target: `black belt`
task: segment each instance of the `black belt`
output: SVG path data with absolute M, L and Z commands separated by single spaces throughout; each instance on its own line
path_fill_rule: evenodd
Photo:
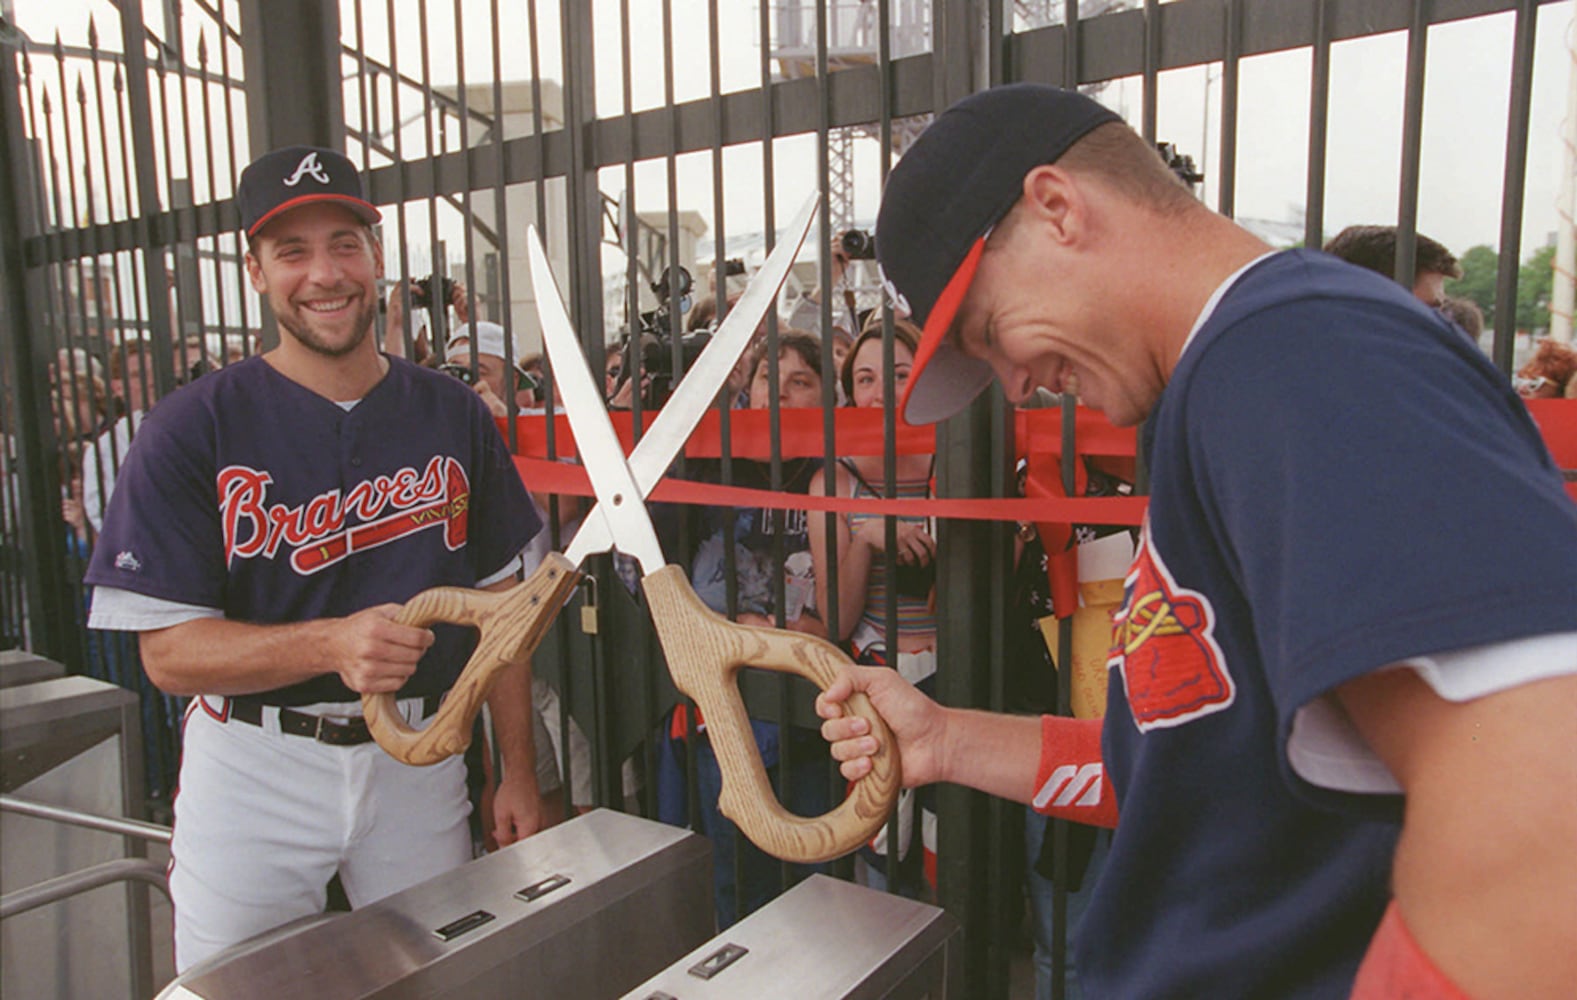
M 336 746 L 354 746 L 371 742 L 373 737 L 365 720 L 360 717 L 353 717 L 341 722 L 325 717 L 297 711 L 287 707 L 278 707 L 280 731 L 287 735 L 309 737 L 325 744 Z M 259 702 L 230 699 L 228 718 L 253 725 L 261 726 L 264 705 Z M 422 717 L 426 718 L 437 711 L 442 695 L 435 694 L 424 697 L 422 704 Z

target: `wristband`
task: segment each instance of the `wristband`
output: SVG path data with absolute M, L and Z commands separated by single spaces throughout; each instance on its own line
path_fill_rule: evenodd
M 1106 777 L 1101 755 L 1101 730 L 1104 720 L 1043 716 L 1041 722 L 1041 754 L 1031 806 L 1038 814 L 1111 829 L 1117 825 L 1118 813 L 1115 793 Z
M 1419 946 L 1408 929 L 1393 898 L 1389 905 L 1357 973 L 1350 1000 L 1471 1000 L 1432 961 Z

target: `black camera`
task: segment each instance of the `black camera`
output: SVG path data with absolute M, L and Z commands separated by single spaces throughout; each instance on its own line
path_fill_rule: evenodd
M 1179 179 L 1191 187 L 1204 180 L 1204 176 L 1198 169 L 1192 156 L 1179 152 L 1175 144 L 1167 142 L 1156 142 L 1156 149 L 1161 158 Z
M 413 280 L 411 284 L 411 303 L 414 308 L 432 308 L 432 288 L 436 275 L 431 274 L 426 277 Z M 456 285 L 452 278 L 445 276 L 441 280 L 440 290 L 441 294 L 439 301 L 442 306 L 446 306 L 451 302 Z
M 469 365 L 455 363 L 446 363 L 439 366 L 439 370 L 469 385 L 475 385 L 475 376 Z
M 727 258 L 724 262 L 724 266 L 723 273 L 725 277 L 729 276 L 745 274 L 745 265 L 742 258 Z
M 666 402 L 677 379 L 676 374 L 688 370 L 700 356 L 711 336 L 710 331 L 699 331 L 686 335 L 680 330 L 682 314 L 693 286 L 692 276 L 684 266 L 674 265 L 649 286 L 658 299 L 657 308 L 640 314 L 640 328 L 637 340 L 642 378 L 641 403 L 643 409 L 654 409 Z M 628 380 L 636 375 L 636 367 L 631 361 L 631 336 L 627 331 L 619 344 L 624 360 L 621 379 Z M 681 318 L 671 314 L 675 297 L 680 300 Z M 727 261 L 724 266 L 730 267 L 737 262 L 743 272 L 743 261 Z M 676 366 L 675 351 L 676 343 L 679 355 Z
M 864 230 L 856 229 L 850 229 L 840 235 L 839 240 L 845 255 L 851 260 L 876 260 L 876 243 L 874 234 Z
M 643 378 L 641 404 L 643 409 L 657 409 L 666 402 L 679 378 L 694 365 L 711 339 L 711 331 L 703 330 L 676 337 L 680 355 L 676 366 L 674 355 L 675 337 L 670 334 L 659 334 L 649 329 L 640 336 L 640 368 Z M 634 377 L 634 368 L 626 364 L 622 373 L 623 378 Z M 620 344 L 625 357 L 629 357 L 629 337 Z M 643 314 L 643 320 L 651 314 Z

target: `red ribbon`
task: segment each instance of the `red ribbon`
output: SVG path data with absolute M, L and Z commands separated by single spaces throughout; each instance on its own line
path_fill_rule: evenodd
M 1557 466 L 1562 469 L 1566 477 L 1566 491 L 1577 501 L 1577 399 L 1526 399 L 1528 410 L 1543 434 L 1546 443 Z
M 1049 552 L 1064 546 L 1071 523 L 1138 525 L 1143 517 L 1145 498 L 1067 498 L 1061 487 L 1062 415 L 1058 408 L 1015 412 L 1015 439 L 1019 456 L 1028 458 L 1025 498 L 883 500 L 787 494 L 666 478 L 655 489 L 653 500 L 704 505 L 869 513 L 974 520 L 1006 520 L 1038 524 Z M 579 468 L 548 460 L 548 418 L 537 415 L 517 417 L 517 468 L 537 492 L 592 496 L 588 479 Z M 1137 443 L 1134 429 L 1115 427 L 1100 413 L 1081 407 L 1075 411 L 1076 454 L 1129 477 Z M 878 408 L 845 408 L 835 409 L 830 425 L 834 455 L 883 455 L 887 415 Z M 1530 399 L 1527 404 L 1558 466 L 1570 474 L 1577 469 L 1577 400 Z M 779 457 L 786 459 L 825 456 L 829 422 L 821 409 L 780 410 Z M 773 452 L 769 410 L 731 410 L 727 422 L 728 451 L 735 457 L 766 462 Z M 723 454 L 724 426 L 719 410 L 706 413 L 683 449 L 689 458 L 718 458 Z M 935 428 L 911 426 L 899 421 L 894 432 L 896 454 L 933 454 L 935 449 Z M 554 455 L 573 458 L 577 451 L 568 419 L 559 413 L 554 419 Z M 612 413 L 615 429 L 627 452 L 635 445 L 632 413 Z M 1086 477 L 1084 461 L 1075 463 L 1075 493 L 1082 493 Z M 1568 481 L 1567 490 L 1577 500 L 1577 481 Z M 649 427 L 651 414 L 643 414 L 643 422 Z
M 1145 497 L 1091 498 L 1040 497 L 979 499 L 885 499 L 796 494 L 688 481 L 669 476 L 660 481 L 649 498 L 654 501 L 712 506 L 890 514 L 896 516 L 1035 522 L 1065 522 L 1139 525 L 1147 502 Z M 581 466 L 516 456 L 514 461 L 523 478 L 535 492 L 590 497 L 594 495 L 585 471 Z
M 834 455 L 884 455 L 885 412 L 881 409 L 845 407 L 832 411 Z M 823 409 L 785 409 L 780 411 L 779 454 L 783 459 L 827 455 L 824 437 L 828 424 Z M 1076 430 L 1080 456 L 1133 458 L 1136 447 L 1135 430 L 1115 427 L 1102 414 L 1081 407 L 1077 409 Z M 729 451 L 732 456 L 765 461 L 773 454 L 769 410 L 729 410 L 728 415 Z M 1015 411 L 1015 434 L 1019 455 L 1061 452 L 1062 422 L 1060 409 Z M 685 455 L 694 458 L 719 458 L 722 453 L 722 414 L 715 409 L 707 412 L 686 442 Z M 534 458 L 549 458 L 546 416 L 517 416 L 517 454 Z M 898 420 L 895 430 L 896 454 L 932 454 L 935 450 L 935 427 L 912 426 Z M 554 419 L 554 456 L 571 457 L 577 454 L 572 428 L 561 412 Z M 610 414 L 617 434 L 628 453 L 634 446 L 633 415 L 625 410 Z M 648 428 L 654 415 L 643 412 L 643 425 Z M 507 423 L 500 422 L 507 439 Z

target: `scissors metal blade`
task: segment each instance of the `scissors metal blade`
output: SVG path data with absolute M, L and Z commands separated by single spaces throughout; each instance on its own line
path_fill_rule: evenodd
M 820 195 L 812 193 L 785 229 L 785 234 L 731 308 L 696 361 L 684 375 L 629 458 L 637 480 L 648 493 L 668 467 L 732 371 L 778 293 L 809 230 Z
M 786 228 L 784 235 L 715 332 L 695 364 L 690 367 L 628 459 L 641 499 L 649 494 L 712 402 L 780 289 L 808 233 L 820 195 L 812 193 Z M 566 556 L 573 562 L 611 547 L 614 539 L 600 503 L 587 514 Z M 566 327 L 570 326 L 552 282 L 551 270 L 547 270 L 548 285 L 535 283 L 544 330 L 549 323 L 543 305 L 556 309 Z M 554 287 L 551 300 L 542 289 Z
M 593 512 L 599 511 L 620 551 L 637 559 L 644 573 L 663 567 L 664 558 L 644 503 L 604 404 L 602 393 L 594 381 L 568 316 L 541 243 L 533 226 L 527 236 L 527 250 L 544 342 L 582 458 L 599 501 Z M 587 554 L 603 550 L 580 542 L 579 534 L 564 557 L 577 566 Z

